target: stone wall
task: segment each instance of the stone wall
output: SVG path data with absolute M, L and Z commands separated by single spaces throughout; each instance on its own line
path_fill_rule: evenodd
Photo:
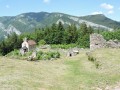
M 108 47 L 115 48 L 120 48 L 120 42 L 117 40 L 110 40 L 106 42 L 106 47 L 107 47 L 110 48 Z
M 106 44 L 106 40 L 104 39 L 102 35 L 94 33 L 95 34 L 91 34 L 90 37 L 90 48 L 91 50 L 99 48 L 104 48 Z
M 79 54 L 79 48 L 71 48 L 73 49 L 69 49 L 67 53 L 67 55 L 68 57 L 75 56 L 78 54 Z
M 102 35 L 94 33 L 95 34 L 91 34 L 90 37 L 90 49 L 93 50 L 99 48 L 120 48 L 120 42 L 117 40 L 112 40 L 106 41 Z

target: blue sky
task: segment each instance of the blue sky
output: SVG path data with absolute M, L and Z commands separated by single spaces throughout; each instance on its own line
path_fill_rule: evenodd
M 59 12 L 68 14 L 77 16 L 81 16 L 95 14 L 103 14 L 110 18 L 114 20 L 120 21 L 120 0 L 0 0 L 0 16 L 14 16 L 22 13 L 31 12 L 39 12 L 43 11 L 48 12 Z

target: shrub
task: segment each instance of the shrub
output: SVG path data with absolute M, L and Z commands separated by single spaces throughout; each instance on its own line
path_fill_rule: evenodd
M 38 54 L 37 55 L 36 59 L 38 60 L 42 60 L 42 57 L 43 53 L 44 52 L 40 51 L 36 53 Z
M 58 52 L 45 52 L 39 51 L 39 53 L 38 51 L 35 59 L 38 60 L 51 60 L 53 58 L 60 58 L 60 53 Z M 26 59 L 27 57 L 32 55 L 32 51 L 30 52 L 26 52 L 22 57 L 21 54 L 19 52 L 19 50 L 15 50 L 6 55 L 12 57 L 13 58 Z
M 46 59 L 50 60 L 52 58 L 60 58 L 60 53 L 58 52 L 47 52 L 46 54 L 45 52 Z
M 97 61 L 95 57 L 92 56 L 91 53 L 87 52 L 86 55 L 88 56 L 88 60 L 94 63 L 96 68 L 98 69 L 100 65 L 99 61 Z
M 40 45 L 45 45 L 46 43 L 46 41 L 45 40 L 41 40 L 37 43 Z
M 38 54 L 36 58 L 38 60 L 42 60 L 42 55 Z
M 19 50 L 14 49 L 16 50 L 13 51 L 14 55 L 18 55 L 16 56 L 20 55 Z
M 48 52 L 44 53 L 41 51 L 40 50 L 37 54 L 37 60 L 49 60 L 53 58 L 60 58 L 60 53 L 58 52 Z
M 15 50 L 7 54 L 6 56 L 20 56 L 19 50 L 16 50 L 15 48 Z
M 58 52 L 54 52 L 53 54 L 53 58 L 60 58 L 60 53 Z
M 90 61 L 95 62 L 96 60 L 96 58 L 90 55 L 88 57 L 89 62 Z
M 51 58 L 50 54 L 44 54 L 42 58 L 44 60 L 50 60 Z
M 98 69 L 100 65 L 100 63 L 101 62 L 97 61 L 95 63 L 96 68 Z

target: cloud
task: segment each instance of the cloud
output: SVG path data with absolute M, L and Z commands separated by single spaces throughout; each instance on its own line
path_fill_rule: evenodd
M 95 12 L 93 12 L 92 15 L 99 14 L 103 14 L 103 12 L 99 11 Z
M 113 14 L 114 12 L 114 6 L 106 3 L 104 3 L 100 5 L 101 7 L 107 10 L 107 14 Z
M 114 8 L 114 6 L 106 3 L 102 3 L 104 4 L 101 4 L 101 7 L 105 9 L 110 10 Z
M 115 11 L 112 10 L 108 11 L 108 14 L 113 14 L 114 12 Z
M 8 5 L 4 6 L 7 8 L 10 8 L 10 6 Z
M 49 3 L 51 1 L 49 0 L 43 0 L 44 3 Z

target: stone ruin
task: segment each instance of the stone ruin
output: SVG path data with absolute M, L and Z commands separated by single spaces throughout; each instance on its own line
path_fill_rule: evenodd
M 90 49 L 93 50 L 99 48 L 120 48 L 120 42 L 117 40 L 112 40 L 106 41 L 102 35 L 95 33 L 93 34 L 91 34 L 90 37 Z
M 73 49 L 69 49 L 67 53 L 67 57 L 77 56 L 75 55 L 79 54 L 79 48 L 71 48 Z
M 106 42 L 106 47 L 107 47 L 110 48 L 108 47 L 115 48 L 120 48 L 120 42 L 119 41 L 115 39 L 116 40 L 110 40 Z
M 106 40 L 104 39 L 102 35 L 94 33 L 95 34 L 91 34 L 90 37 L 90 49 L 92 50 L 98 48 L 104 48 L 106 44 Z

